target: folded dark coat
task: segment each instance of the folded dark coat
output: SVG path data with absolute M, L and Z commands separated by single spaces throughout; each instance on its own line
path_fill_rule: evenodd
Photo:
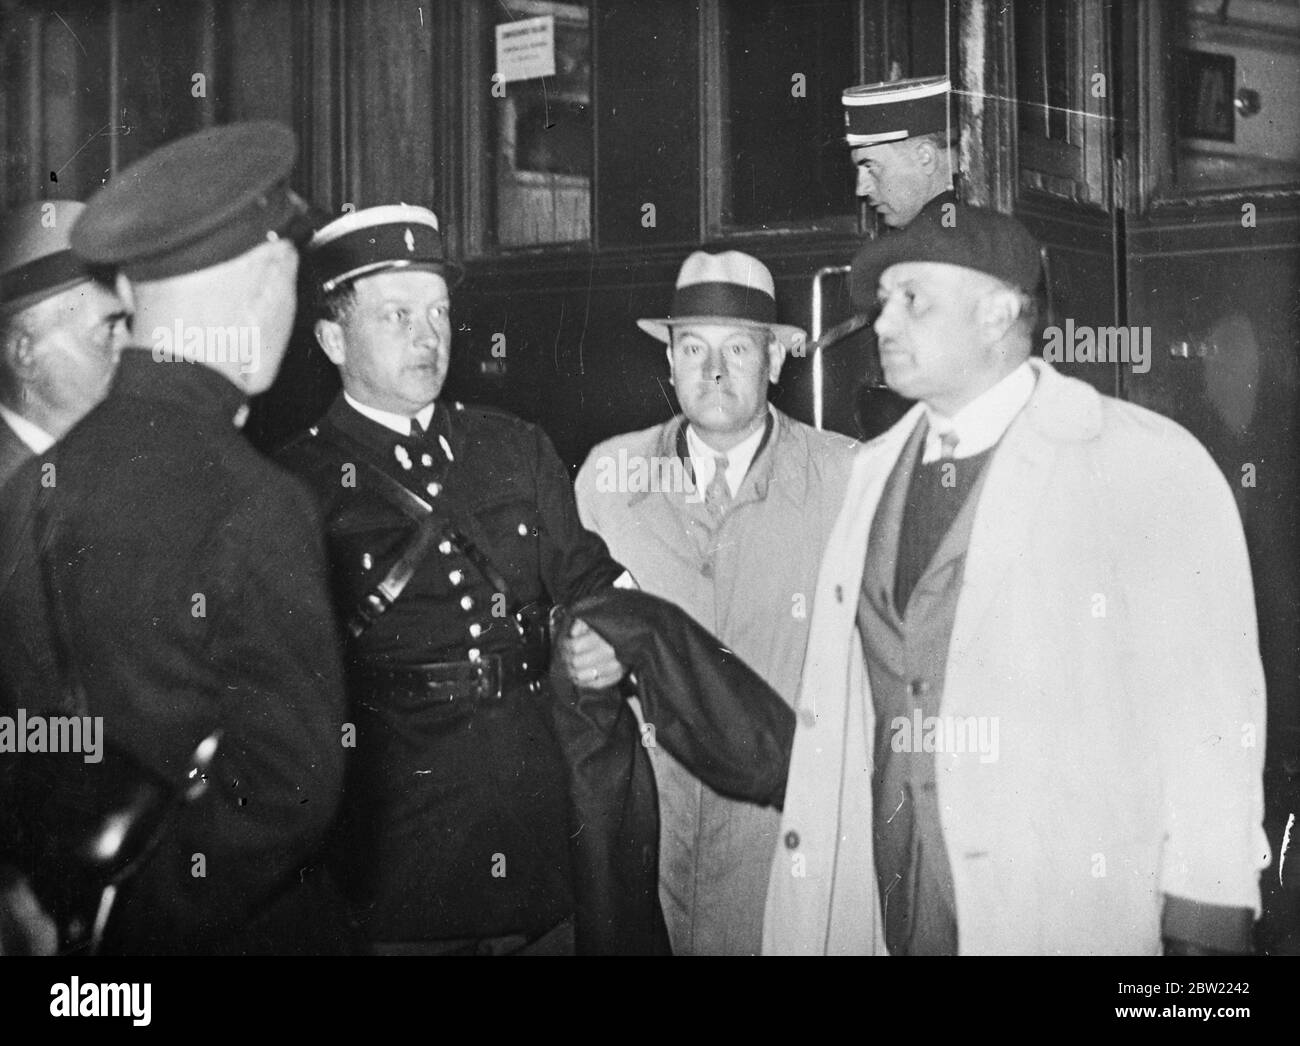
M 658 900 L 658 812 L 653 773 L 644 747 L 659 744 L 708 786 L 728 797 L 781 808 L 783 802 L 795 724 L 792 709 L 753 670 L 674 604 L 643 592 L 610 589 L 571 605 L 562 630 L 578 617 L 610 643 L 634 677 L 646 727 L 643 733 L 619 689 L 590 690 L 573 686 L 558 662 L 552 669 L 556 731 L 567 755 L 572 803 L 572 845 L 577 895 L 577 948 L 582 954 L 665 954 L 669 947 Z

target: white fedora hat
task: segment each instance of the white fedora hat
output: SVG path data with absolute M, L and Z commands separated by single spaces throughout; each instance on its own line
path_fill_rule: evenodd
M 677 325 L 694 324 L 739 325 L 769 329 L 789 351 L 806 341 L 805 331 L 798 327 L 775 322 L 776 316 L 775 286 L 770 271 L 761 261 L 745 253 L 730 251 L 714 254 L 697 250 L 685 260 L 677 278 L 670 317 L 637 319 L 638 327 L 664 343 L 670 342 L 670 328 Z

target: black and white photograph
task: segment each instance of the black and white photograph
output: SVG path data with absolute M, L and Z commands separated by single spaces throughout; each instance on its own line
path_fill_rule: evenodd
M 1300 0 L 0 0 L 0 957 L 0 1007 L 36 1022 L 82 1017 L 190 1033 L 201 988 L 278 978 L 409 987 L 386 1019 L 418 1013 L 429 977 L 457 971 L 383 957 L 983 956 L 984 962 L 864 971 L 891 998 L 952 989 L 995 1004 L 1009 1028 L 1050 1002 L 1053 1021 L 1106 1030 L 1171 1022 L 1259 1036 L 1288 999 L 1274 960 L 1300 949 Z M 561 993 L 586 982 L 588 968 L 544 975 Z

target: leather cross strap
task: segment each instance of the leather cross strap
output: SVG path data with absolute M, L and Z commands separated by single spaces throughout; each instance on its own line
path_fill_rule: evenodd
M 466 530 L 479 530 L 477 520 L 467 508 L 459 506 L 464 515 L 458 515 L 455 497 L 445 490 L 446 518 L 439 517 L 434 511 L 434 506 L 391 476 L 375 459 L 370 449 L 346 432 L 331 428 L 330 433 L 317 436 L 361 463 L 376 481 L 382 497 L 418 524 L 417 529 L 403 548 L 397 560 L 385 575 L 363 599 L 348 620 L 347 629 L 354 639 L 358 638 L 395 603 L 436 541 L 443 538 L 459 549 L 496 591 L 504 597 L 508 614 L 517 620 L 522 607 L 514 601 L 504 578 L 478 544 L 467 535 Z

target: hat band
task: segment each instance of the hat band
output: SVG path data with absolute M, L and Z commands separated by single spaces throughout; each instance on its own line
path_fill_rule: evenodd
M 758 288 L 727 282 L 700 282 L 679 287 L 675 290 L 670 318 L 693 317 L 721 317 L 768 325 L 776 322 L 776 304 L 773 297 Z
M 74 282 L 90 279 L 91 273 L 69 248 L 43 256 L 0 276 L 0 310 L 16 299 Z
M 845 106 L 846 133 L 848 137 L 870 137 L 876 140 L 886 140 L 879 136 L 886 134 L 909 136 L 948 131 L 948 101 L 946 95 L 940 94 L 910 101 L 902 101 L 883 106 Z
M 322 291 L 327 294 L 347 282 L 380 270 L 412 267 L 454 269 L 455 265 L 446 258 L 440 232 L 427 224 L 405 223 L 387 223 L 380 225 L 360 228 L 340 237 L 331 239 L 311 249 L 311 263 Z

